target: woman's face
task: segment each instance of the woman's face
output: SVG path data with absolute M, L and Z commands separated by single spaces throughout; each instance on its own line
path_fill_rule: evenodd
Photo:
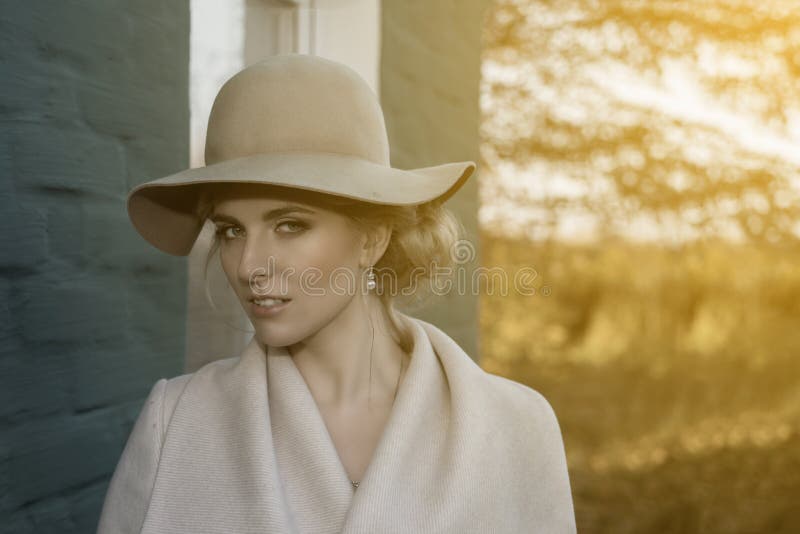
M 352 227 L 346 217 L 284 196 L 278 196 L 244 186 L 238 186 L 216 198 L 214 211 L 209 217 L 215 224 L 219 242 L 221 263 L 227 278 L 254 326 L 256 338 L 265 345 L 284 346 L 302 341 L 329 323 L 357 296 L 361 283 L 362 261 L 369 259 L 364 256 L 363 236 Z M 289 301 L 274 308 L 270 302 L 254 302 L 268 295 L 278 296 Z

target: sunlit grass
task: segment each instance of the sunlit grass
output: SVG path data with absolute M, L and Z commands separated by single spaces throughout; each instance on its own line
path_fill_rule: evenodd
M 532 242 L 485 233 L 482 240 L 484 262 L 513 272 L 522 266 L 535 267 L 539 286 L 550 288 L 549 296 L 498 295 L 486 290 L 481 298 L 482 366 L 488 371 L 526 383 L 543 393 L 555 408 L 563 431 L 581 532 L 792 532 L 800 526 L 800 516 L 793 512 L 800 492 L 800 339 L 800 250 L 763 245 L 746 247 L 719 241 L 689 244 L 679 248 L 611 241 L 587 245 Z M 785 525 L 775 530 L 764 530 L 771 524 Z M 728 531 L 715 526 L 728 523 Z

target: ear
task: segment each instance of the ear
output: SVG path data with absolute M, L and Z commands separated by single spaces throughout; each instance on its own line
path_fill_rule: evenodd
M 362 241 L 361 266 L 368 267 L 376 264 L 384 254 L 392 236 L 392 229 L 387 225 L 378 225 L 367 232 Z

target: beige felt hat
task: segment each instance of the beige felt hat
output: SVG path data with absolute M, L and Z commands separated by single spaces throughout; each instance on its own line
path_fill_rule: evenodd
M 414 205 L 437 199 L 443 201 L 455 193 L 475 170 L 475 163 L 469 160 L 407 170 L 392 168 L 389 159 L 389 144 L 382 111 L 376 94 L 356 72 L 345 65 L 316 56 L 292 53 L 274 56 L 249 66 L 234 75 L 223 85 L 214 101 L 208 123 L 205 151 L 205 166 L 186 170 L 136 186 L 128 193 L 127 210 L 134 227 L 150 243 L 164 252 L 180 257 L 189 254 L 205 222 L 195 211 L 201 184 L 238 182 L 271 184 L 298 188 L 391 205 Z

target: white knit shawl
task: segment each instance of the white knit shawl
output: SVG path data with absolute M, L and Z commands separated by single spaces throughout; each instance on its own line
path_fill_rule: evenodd
M 413 328 L 415 347 L 385 428 L 360 486 L 354 491 L 310 390 L 285 347 L 263 347 L 253 338 L 240 356 L 211 362 L 194 373 L 156 382 L 129 437 L 109 487 L 99 524 L 98 534 L 140 532 L 144 534 L 327 533 L 575 533 L 576 527 L 563 442 L 555 413 L 542 395 L 527 386 L 483 371 L 448 335 L 427 321 L 400 314 Z

